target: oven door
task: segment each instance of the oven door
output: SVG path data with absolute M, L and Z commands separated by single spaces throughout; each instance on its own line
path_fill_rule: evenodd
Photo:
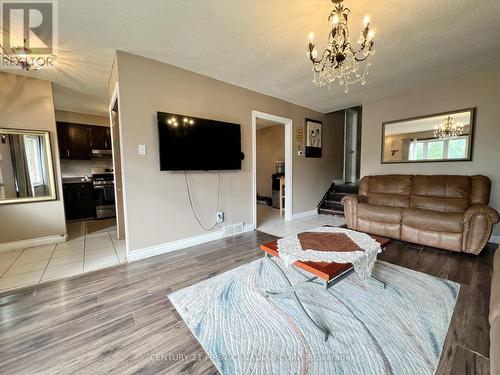
M 114 184 L 110 184 L 108 185 L 100 185 L 94 186 L 94 196 L 96 208 L 96 215 L 98 219 L 116 217 L 115 203 L 115 199 Z

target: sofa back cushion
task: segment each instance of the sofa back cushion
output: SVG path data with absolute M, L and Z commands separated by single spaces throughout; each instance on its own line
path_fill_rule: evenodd
M 477 204 L 488 205 L 489 203 L 491 187 L 491 181 L 488 177 L 480 175 L 470 176 L 471 182 L 471 194 L 470 196 L 471 204 Z
M 365 176 L 361 180 L 358 194 L 364 197 L 364 202 L 371 204 L 405 208 L 414 208 L 444 212 L 461 213 L 473 204 L 479 204 L 488 205 L 491 187 L 491 182 L 489 178 L 481 175 L 471 176 L 449 175 L 378 175 L 374 176 Z
M 409 207 L 412 187 L 412 175 L 380 175 L 378 176 L 368 176 L 363 178 L 360 183 L 359 195 L 366 196 L 366 202 L 370 204 L 391 206 L 396 207 Z
M 471 180 L 468 176 L 446 175 L 418 175 L 413 177 L 413 188 L 410 203 L 410 207 L 415 208 L 445 212 L 453 212 L 457 213 L 464 212 L 470 205 Z

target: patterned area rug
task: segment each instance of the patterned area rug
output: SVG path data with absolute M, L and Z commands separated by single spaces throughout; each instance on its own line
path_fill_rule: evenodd
M 265 298 L 265 291 L 278 292 L 285 285 L 279 272 L 270 265 L 268 260 L 262 259 L 244 265 L 212 278 L 170 294 L 169 298 L 222 374 L 433 374 L 437 367 L 460 287 L 455 283 L 380 261 L 375 264 L 373 274 L 388 284 L 385 290 L 374 278 L 363 284 L 357 275 L 353 274 L 326 291 L 318 286 L 311 285 L 299 290 L 298 294 L 313 319 L 333 333 L 326 342 L 318 329 L 304 317 L 291 298 Z M 306 279 L 302 272 L 284 266 L 275 258 L 293 283 Z

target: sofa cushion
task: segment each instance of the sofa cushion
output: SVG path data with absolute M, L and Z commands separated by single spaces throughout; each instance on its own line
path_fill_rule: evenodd
M 423 245 L 443 249 L 459 252 L 461 251 L 463 237 L 463 233 L 443 232 L 415 227 L 404 224 L 401 227 L 401 232 L 400 239 L 406 241 Z
M 470 206 L 468 199 L 458 198 L 444 198 L 432 197 L 420 196 L 412 195 L 410 201 L 410 207 L 415 208 L 427 210 L 431 210 L 443 212 L 462 213 Z
M 367 219 L 378 222 L 387 223 L 395 223 L 400 224 L 402 215 L 402 208 L 387 206 L 375 205 L 367 203 L 359 203 L 358 206 L 357 218 Z
M 395 194 L 386 194 L 370 193 L 366 198 L 367 202 L 374 205 L 383 205 L 395 207 L 409 207 L 410 203 L 410 196 L 399 195 Z
M 365 203 L 358 203 L 357 220 L 356 228 L 358 231 L 396 239 L 399 239 L 400 235 L 402 208 L 369 204 Z
M 403 195 L 410 196 L 412 189 L 412 175 L 382 175 L 380 176 L 369 176 L 368 185 L 368 195 L 373 193 L 386 194 L 390 194 Z
M 412 195 L 426 196 L 440 198 L 456 198 L 469 199 L 470 191 L 470 179 L 468 176 L 446 175 L 414 175 Z
M 463 215 L 458 213 L 442 212 L 412 208 L 404 208 L 402 214 L 402 224 L 415 228 L 439 232 L 462 233 L 463 231 Z
M 489 203 L 491 187 L 491 182 L 489 178 L 485 176 L 480 175 L 470 176 L 471 182 L 471 192 L 470 196 L 471 204 L 479 204 L 488 205 Z
M 454 213 L 464 212 L 470 205 L 470 193 L 471 181 L 469 177 L 465 176 L 443 175 L 433 175 L 431 176 L 423 175 L 414 176 L 410 207 L 445 212 L 456 212 Z

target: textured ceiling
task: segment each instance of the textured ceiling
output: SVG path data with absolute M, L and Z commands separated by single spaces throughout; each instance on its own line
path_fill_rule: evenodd
M 58 65 L 54 69 L 24 74 L 54 81 L 56 108 L 89 113 L 107 113 L 107 84 L 115 48 L 158 60 L 324 112 L 340 109 L 428 82 L 453 78 L 470 71 L 480 71 L 496 67 L 500 58 L 500 21 L 500 0 L 404 0 L 345 0 L 345 5 L 351 9 L 350 25 L 353 39 L 357 39 L 364 14 L 370 14 L 376 35 L 375 54 L 366 86 L 353 87 L 347 95 L 340 89 L 318 88 L 312 85 L 311 67 L 306 57 L 306 44 L 309 31 L 315 31 L 317 44 L 323 48 L 328 28 L 327 17 L 333 5 L 327 0 L 214 0 L 210 1 L 192 0 L 59 0 L 59 40 Z

